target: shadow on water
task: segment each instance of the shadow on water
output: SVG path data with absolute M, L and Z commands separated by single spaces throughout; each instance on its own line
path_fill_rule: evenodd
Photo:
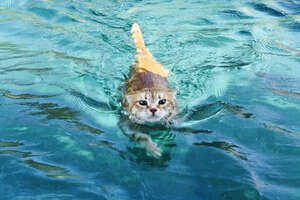
M 86 131 L 90 133 L 99 134 L 103 133 L 103 131 L 97 128 L 95 128 L 82 122 L 78 121 L 78 116 L 79 112 L 72 109 L 73 108 L 67 107 L 61 107 L 57 104 L 53 103 L 28 102 L 27 102 L 20 102 L 19 105 L 28 106 L 39 110 L 40 111 L 31 112 L 30 114 L 34 116 L 36 115 L 39 116 L 46 116 L 46 120 L 52 120 L 56 119 L 68 121 L 72 123 L 76 126 L 76 128 L 82 131 Z M 4 90 L 2 90 L 1 92 L 3 96 L 4 96 L 11 99 L 24 100 L 31 99 L 46 98 L 50 98 L 54 96 L 52 95 L 41 95 L 27 94 L 29 93 L 15 95 L 8 91 Z
M 188 127 L 176 127 L 172 128 L 172 130 L 182 133 L 187 134 L 210 134 L 214 131 L 203 129 L 199 129 Z
M 43 98 L 47 98 L 54 97 L 54 95 L 38 95 L 28 94 L 24 93 L 26 94 L 21 94 L 15 95 L 10 92 L 6 90 L 0 90 L 0 94 L 1 92 L 3 96 L 13 99 L 28 99 Z
M 5 72 L 13 72 L 22 71 L 26 71 L 30 72 L 35 73 L 47 72 L 52 70 L 52 68 L 35 68 L 37 69 L 31 68 L 23 68 L 25 67 L 17 68 L 12 68 L 14 67 L 18 67 L 16 66 L 22 65 L 35 64 L 40 63 L 42 62 L 37 62 L 31 63 L 33 62 L 30 62 L 26 63 L 19 63 L 12 65 L 6 68 L 10 68 L 8 69 L 4 69 Z M 11 68 L 13 69 L 10 69 Z
M 246 160 L 248 160 L 244 153 L 241 152 L 236 150 L 237 149 L 241 148 L 238 146 L 237 145 L 222 141 L 215 141 L 213 142 L 197 142 L 193 143 L 194 145 L 199 146 L 207 146 L 212 147 L 223 150 L 224 151 L 231 154 L 232 155 L 242 160 L 248 161 Z
M 32 160 L 21 160 L 20 162 L 25 164 L 38 170 L 44 173 L 49 177 L 56 178 L 76 178 L 76 176 L 72 175 L 69 174 L 69 170 L 59 167 L 47 164 L 42 163 Z M 0 155 L 8 155 L 20 158 L 21 159 L 37 156 L 37 155 L 32 154 L 32 152 L 26 152 L 14 149 L 10 149 L 13 147 L 20 147 L 24 145 L 23 143 L 18 142 L 4 141 L 0 141 Z
M 59 107 L 59 105 L 54 103 L 48 103 L 30 102 L 27 102 L 18 104 L 28 106 L 38 109 L 39 111 L 29 113 L 34 116 L 36 115 L 41 116 L 46 116 L 46 120 L 52 120 L 56 119 L 69 121 L 70 122 L 76 125 L 76 126 L 79 130 L 86 131 L 91 132 L 89 133 L 99 134 L 103 133 L 103 131 L 99 129 L 90 126 L 86 124 L 81 122 L 78 120 L 78 116 L 79 112 L 74 110 L 69 107 Z
M 239 199 L 243 199 L 260 200 L 269 200 L 263 196 L 255 189 L 251 188 L 246 188 L 246 187 L 242 189 L 233 190 L 233 189 L 222 193 L 222 199 L 226 200 Z
M 198 105 L 191 108 L 187 107 L 182 110 L 176 117 L 175 115 L 175 120 L 181 122 L 188 121 L 192 120 L 193 121 L 206 119 L 210 117 L 215 115 L 224 109 L 223 103 L 219 101 L 217 101 L 215 102 L 210 104 Z
M 120 29 L 126 32 L 130 31 L 131 25 L 131 24 L 129 21 L 119 17 L 115 16 L 113 18 L 109 16 L 110 15 L 103 12 L 98 11 L 100 10 L 94 10 L 96 9 L 89 8 L 88 12 L 94 16 L 92 17 L 97 17 L 95 18 L 100 19 L 102 20 L 100 21 L 101 25 L 104 25 L 108 27 L 108 28 L 115 29 Z M 123 25 L 126 24 L 126 26 Z M 93 16 L 89 16 L 91 17 Z
M 25 145 L 22 143 L 18 142 L 4 141 L 0 141 L 0 148 L 5 148 L 3 149 L 4 150 L 0 149 L 0 154 L 5 155 L 10 155 L 21 158 L 25 158 L 35 156 L 30 152 L 25 152 L 17 150 L 11 149 L 9 148 L 14 147 L 19 147 Z M 7 149 L 8 148 L 10 149 Z
M 37 53 L 32 53 L 30 54 L 26 53 L 28 54 L 23 54 L 15 56 L 8 57 L 2 58 L 1 57 L 0 61 L 9 60 L 13 60 L 21 58 L 28 58 L 35 57 L 46 53 L 44 52 L 39 52 Z
M 274 125 L 263 123 L 263 126 L 268 129 L 272 131 L 274 131 L 280 133 L 286 134 L 290 133 L 294 133 L 293 132 L 284 128 L 280 127 L 276 125 Z
M 45 55 L 50 57 L 54 57 L 55 59 L 59 59 L 70 60 L 74 63 L 79 66 L 90 66 L 91 59 L 73 56 L 71 56 L 64 52 L 54 51 L 56 50 L 40 51 L 36 52 L 36 51 L 23 50 L 23 46 L 16 45 L 12 43 L 2 42 L 0 42 L 0 54 L 4 54 L 6 55 L 1 58 L 0 57 L 0 62 L 3 61 L 12 60 L 27 59 Z M 42 63 L 45 61 L 41 60 L 43 61 L 29 62 L 25 62 L 25 61 L 5 67 L 0 67 L 0 69 L 4 71 L 4 72 L 21 71 L 42 72 L 50 71 L 54 69 L 49 67 L 43 68 L 36 68 L 38 69 L 32 68 L 25 68 L 23 67 L 19 68 L 15 68 L 13 67 L 21 66 L 25 64 L 31 64 Z
M 227 57 L 228 61 L 220 63 L 219 65 L 213 64 L 208 64 L 201 66 L 201 70 L 205 71 L 206 70 L 212 70 L 216 68 L 223 68 L 234 69 L 232 68 L 241 69 L 243 67 L 247 66 L 251 64 L 251 62 L 246 62 L 240 61 L 238 62 L 235 60 L 230 61 L 230 59 L 234 59 L 232 58 L 228 58 Z
M 44 173 L 49 177 L 54 178 L 77 178 L 79 177 L 70 174 L 68 169 L 67 169 L 60 167 L 55 166 L 43 163 L 32 160 L 23 160 L 25 161 L 20 161 L 23 163 Z
M 300 98 L 300 93 L 295 92 L 291 91 L 282 90 L 276 89 L 270 89 L 273 93 L 278 94 L 284 96 L 289 96 L 291 97 Z
M 9 155 L 21 158 L 26 158 L 36 156 L 31 153 L 33 152 L 26 152 L 15 150 L 0 150 L 0 154 L 7 155 Z
M 121 151 L 115 147 L 115 143 L 112 142 L 107 140 L 99 140 L 91 142 L 87 145 L 92 146 L 99 146 L 103 147 L 108 148 L 117 152 L 121 153 Z
M 145 149 L 144 148 L 134 147 L 128 147 L 127 150 L 131 155 L 129 159 L 130 160 L 135 163 L 153 167 L 164 167 L 162 168 L 168 167 L 168 163 L 171 159 L 171 155 L 169 151 L 166 150 L 167 147 L 163 148 L 164 152 L 163 152 L 161 157 L 157 158 L 155 158 L 151 156 L 147 156 L 147 153 Z
M 45 115 L 47 120 L 57 119 L 66 120 L 75 120 L 77 117 L 78 112 L 71 109 L 72 108 L 66 107 L 59 107 L 59 105 L 54 103 L 48 103 L 30 102 L 26 102 L 24 103 L 20 103 L 18 104 L 23 105 L 33 107 L 39 110 L 40 111 L 32 112 L 31 111 L 31 115 Z
M 171 159 L 170 148 L 176 146 L 175 141 L 175 134 L 172 133 L 171 128 L 165 125 L 161 124 L 138 124 L 133 122 L 126 117 L 128 116 L 121 116 L 119 123 L 119 127 L 123 133 L 123 134 L 127 136 L 130 142 L 131 143 L 127 146 L 126 157 L 135 163 L 144 164 L 142 165 L 157 167 L 166 167 L 169 165 L 167 164 Z M 157 144 L 160 149 L 162 149 L 162 156 L 155 158 L 149 155 L 144 147 L 136 142 L 132 137 L 134 133 L 142 133 L 150 136 L 153 141 Z
M 209 104 L 207 104 L 196 106 L 192 108 L 186 108 L 183 112 L 178 115 L 179 118 L 184 118 L 184 120 L 195 120 L 193 121 L 199 120 L 203 120 L 211 117 L 215 115 L 223 110 L 227 110 L 233 114 L 243 118 L 252 118 L 250 117 L 254 114 L 242 112 L 244 111 L 242 106 L 238 106 L 232 105 L 229 103 L 222 102 L 220 101 L 216 101 L 216 102 Z
M 115 143 L 111 142 L 112 141 L 102 140 L 98 140 L 96 141 L 91 142 L 87 145 L 92 146 L 96 146 L 100 147 L 107 148 L 119 154 L 120 157 L 125 160 L 126 158 L 127 160 L 127 152 L 121 150 L 116 147 Z
M 250 4 L 255 10 L 259 11 L 271 16 L 278 17 L 282 17 L 286 16 L 286 14 L 280 11 L 275 9 L 276 8 L 272 8 L 267 5 L 263 3 L 251 3 L 253 4 Z
M 233 114 L 243 118 L 251 118 L 253 114 L 251 113 L 246 113 L 242 111 L 243 109 L 243 107 L 241 106 L 233 106 L 229 104 L 225 104 L 225 108 L 230 112 Z
M 0 141 L 0 148 L 7 147 L 16 147 L 24 145 L 22 144 L 24 143 L 16 142 L 12 142 L 4 141 Z
M 31 52 L 27 50 L 22 50 L 22 46 L 21 45 L 17 45 L 13 43 L 7 42 L 0 42 L 0 53 L 4 52 L 8 52 L 13 54 L 17 54 L 26 53 Z M 1 61 L 3 59 L 2 57 Z
M 44 53 L 53 54 L 55 58 L 60 58 L 64 59 L 71 60 L 76 64 L 80 66 L 82 65 L 87 66 L 88 66 L 90 61 L 92 60 L 90 59 L 84 58 L 72 56 L 66 54 L 66 53 L 54 51 L 55 50 L 50 50 L 52 51 L 47 51 Z
M 99 141 L 94 141 L 88 144 L 90 146 L 96 146 L 105 148 L 117 153 L 122 159 L 131 161 L 134 163 L 136 163 L 148 166 L 157 167 L 168 167 L 167 163 L 171 160 L 171 156 L 169 151 L 167 150 L 171 147 L 175 147 L 174 146 L 166 144 L 165 143 L 163 149 L 164 151 L 161 157 L 157 158 L 151 157 L 153 156 L 148 156 L 148 155 L 145 149 L 136 144 L 133 140 L 132 144 L 128 145 L 126 149 L 126 151 L 121 150 L 117 147 L 115 143 L 107 140 L 97 140 Z
M 231 19 L 251 19 L 254 17 L 250 16 L 249 16 L 242 12 L 235 10 L 224 10 L 223 12 L 222 10 L 222 14 L 230 20 Z

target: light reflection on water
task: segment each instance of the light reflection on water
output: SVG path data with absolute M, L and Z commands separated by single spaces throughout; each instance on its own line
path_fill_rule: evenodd
M 300 30 L 299 3 L 293 0 L 281 1 L 274 0 L 264 1 L 247 0 L 239 1 L 146 1 L 44 1 L 23 1 L 5 0 L 0 2 L 0 156 L 1 163 L 0 186 L 1 199 L 10 199 L 174 199 L 300 199 L 298 188 L 300 181 L 299 172 L 299 111 L 300 75 L 299 61 L 300 43 L 298 35 Z M 138 22 L 143 30 L 147 45 L 157 59 L 172 72 L 170 83 L 177 92 L 181 111 L 176 118 L 174 126 L 139 126 L 128 121 L 121 111 L 122 87 L 134 58 L 134 50 L 129 32 L 132 22 Z M 163 151 L 161 159 L 148 156 L 146 151 L 126 136 L 126 131 L 141 130 L 148 133 Z

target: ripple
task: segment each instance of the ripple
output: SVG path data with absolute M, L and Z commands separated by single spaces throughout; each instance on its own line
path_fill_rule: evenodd
M 249 189 L 244 188 L 246 189 L 239 189 L 227 191 L 222 193 L 222 198 L 223 196 L 224 200 L 239 199 L 247 199 L 258 200 L 262 199 L 266 200 L 265 196 L 264 198 L 256 189 L 249 188 Z
M 286 28 L 287 27 L 292 31 L 296 32 L 300 32 L 300 22 L 287 22 L 289 23 L 285 23 Z
M 202 129 L 197 129 L 189 127 L 176 127 L 172 129 L 181 133 L 194 134 L 211 134 L 213 131 Z
M 251 19 L 252 17 L 245 14 L 240 11 L 234 10 L 226 10 L 221 13 L 224 13 L 228 18 L 239 19 Z
M 90 59 L 81 57 L 71 56 L 66 53 L 62 52 L 54 51 L 55 50 L 51 50 L 49 51 L 44 52 L 46 53 L 53 54 L 55 58 L 60 58 L 70 60 L 72 60 L 75 64 L 80 65 L 89 66 L 90 64 L 88 63 L 92 60 Z
M 215 115 L 221 111 L 225 108 L 223 103 L 218 101 L 210 104 L 202 105 L 200 105 L 195 107 L 190 110 L 187 116 L 188 119 L 193 120 L 199 120 L 206 119 Z
M 118 153 L 122 159 L 127 159 L 126 154 L 128 153 L 117 148 L 115 143 L 107 140 L 98 140 L 96 141 L 91 142 L 87 145 L 92 146 L 97 146 L 107 148 L 113 151 Z
M 197 142 L 193 143 L 194 145 L 199 146 L 205 146 L 214 147 L 222 150 L 233 155 L 234 156 L 242 160 L 248 161 L 246 160 L 248 160 L 245 154 L 245 153 L 235 150 L 241 148 L 238 146 L 237 145 L 222 141 L 215 141 L 213 142 Z
M 48 72 L 54 69 L 50 68 L 37 68 L 39 69 L 33 68 L 23 68 L 25 67 L 21 68 L 8 69 L 2 70 L 5 72 L 21 72 L 25 71 L 35 73 L 39 73 Z M 9 68 L 16 67 L 22 65 L 20 66 L 31 64 L 43 63 L 41 62 L 28 62 L 26 63 L 20 63 L 6 67 Z
M 73 121 L 73 122 L 79 130 L 85 131 L 96 134 L 102 134 L 103 132 L 103 131 L 97 128 L 92 127 L 88 125 L 77 121 Z
M 77 178 L 77 176 L 70 174 L 70 172 L 68 169 L 52 165 L 51 165 L 44 163 L 39 162 L 32 160 L 25 160 L 20 162 L 23 163 L 44 173 L 49 177 L 54 178 L 60 178 L 58 179 L 67 178 Z
M 36 156 L 31 153 L 33 152 L 27 152 L 15 150 L 0 150 L 0 154 L 10 155 L 21 158 L 26 158 L 34 156 Z
M 0 141 L 0 146 L 1 148 L 6 147 L 13 147 L 22 146 L 23 144 L 24 143 L 16 142 L 4 141 Z
M 79 92 L 74 90 L 69 90 L 69 93 L 73 96 L 77 97 L 78 98 L 83 102 L 89 106 L 95 109 L 105 111 L 110 111 L 118 109 L 115 105 L 111 104 L 103 103 L 105 102 L 100 102 Z
M 17 103 L 24 106 L 28 106 L 39 110 L 29 113 L 34 116 L 46 116 L 46 120 L 53 120 L 57 119 L 61 120 L 65 120 L 74 124 L 77 129 L 82 131 L 86 131 L 90 133 L 96 134 L 100 134 L 104 132 L 103 131 L 97 128 L 91 126 L 82 122 L 78 119 L 79 112 L 72 109 L 73 108 L 67 107 L 61 107 L 57 104 L 53 103 L 49 103 L 29 102 L 25 102 L 21 103 Z
M 286 0 L 282 1 L 277 2 L 284 7 L 287 8 L 288 11 L 292 13 L 290 14 L 300 14 L 300 5 L 297 1 L 293 0 Z
M 289 133 L 294 133 L 291 131 L 276 125 L 273 125 L 263 124 L 265 127 L 266 128 L 272 131 L 273 131 L 286 134 Z
M 283 17 L 287 15 L 286 14 L 282 12 L 270 7 L 263 3 L 256 3 L 252 4 L 252 5 L 254 9 L 265 13 L 271 16 L 279 17 Z
M 36 108 L 41 111 L 35 112 L 31 112 L 32 115 L 46 115 L 47 120 L 56 119 L 69 119 L 74 120 L 77 118 L 78 112 L 68 107 L 59 107 L 59 105 L 54 103 L 46 103 L 32 102 L 29 102 L 25 103 L 19 103 L 20 105 L 24 105 Z
M 291 91 L 288 91 L 276 89 L 270 89 L 273 93 L 285 96 L 295 97 L 296 98 L 300 98 L 300 93 Z
M 28 9 L 31 13 L 32 12 L 37 15 L 46 19 L 51 19 L 55 17 L 57 13 L 57 11 L 53 9 L 48 8 L 36 7 L 32 7 Z
M 233 106 L 229 104 L 226 104 L 226 109 L 235 115 L 239 116 L 243 118 L 250 118 L 254 115 L 251 113 L 246 113 L 242 111 L 243 107 L 239 106 Z
M 249 118 L 254 114 L 250 113 L 246 113 L 242 111 L 243 109 L 243 107 L 239 106 L 234 106 L 228 103 L 218 101 L 210 104 L 196 106 L 191 108 L 186 111 L 187 113 L 184 112 L 178 116 L 181 117 L 191 120 L 201 120 L 209 118 L 215 115 L 224 109 L 234 114 L 243 118 Z
M 46 98 L 55 97 L 52 95 L 53 96 L 49 95 L 40 95 L 28 94 L 24 93 L 26 94 L 21 94 L 15 95 L 8 91 L 0 90 L 1 93 L 6 97 L 13 99 L 29 99 L 42 98 Z

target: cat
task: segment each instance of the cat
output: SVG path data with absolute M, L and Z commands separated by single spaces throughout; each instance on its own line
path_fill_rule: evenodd
M 167 78 L 169 76 L 170 72 L 163 67 L 160 63 L 155 60 L 150 52 L 146 47 L 144 41 L 143 36 L 138 24 L 134 23 L 131 29 L 131 35 L 136 48 L 135 62 L 132 66 L 131 74 L 130 78 L 126 82 L 126 90 L 124 96 L 124 103 L 123 105 L 124 109 L 128 111 L 130 119 L 134 122 L 141 124 L 148 122 L 152 123 L 155 122 L 161 122 L 168 123 L 176 115 L 177 111 L 176 92 L 170 88 Z M 147 134 L 139 132 L 130 133 L 131 138 L 143 145 L 146 149 L 148 153 L 155 157 L 160 157 L 162 152 L 155 142 L 152 141 L 151 137 Z
M 129 113 L 130 118 L 138 123 L 149 122 L 157 122 L 161 121 L 166 122 L 170 121 L 175 116 L 177 109 L 176 96 L 176 92 L 170 88 L 167 78 L 170 73 L 160 63 L 155 60 L 149 50 L 145 46 L 144 40 L 138 24 L 132 24 L 131 34 L 136 48 L 136 59 L 133 65 L 130 79 L 126 83 L 125 103 L 124 107 Z

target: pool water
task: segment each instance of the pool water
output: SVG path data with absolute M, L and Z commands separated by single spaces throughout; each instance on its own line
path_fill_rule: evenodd
M 114 200 L 153 199 L 162 200 L 179 199 L 235 199 L 300 200 L 300 0 L 170 0 L 166 1 L 152 0 L 148 1 L 128 0 L 124 1 L 98 0 L 1 0 L 0 5 L 0 200 L 63 199 L 103 199 Z M 132 125 L 123 115 L 120 103 L 124 81 L 130 70 L 130 66 L 134 59 L 135 50 L 130 35 L 130 27 L 135 22 L 140 23 L 147 45 L 157 60 L 173 73 L 169 80 L 176 92 L 181 111 L 176 119 L 176 124 L 171 127 L 145 125 L 138 128 L 148 133 L 163 151 L 162 156 L 158 158 L 149 156 L 146 151 L 129 138 L 123 131 L 132 131 Z

